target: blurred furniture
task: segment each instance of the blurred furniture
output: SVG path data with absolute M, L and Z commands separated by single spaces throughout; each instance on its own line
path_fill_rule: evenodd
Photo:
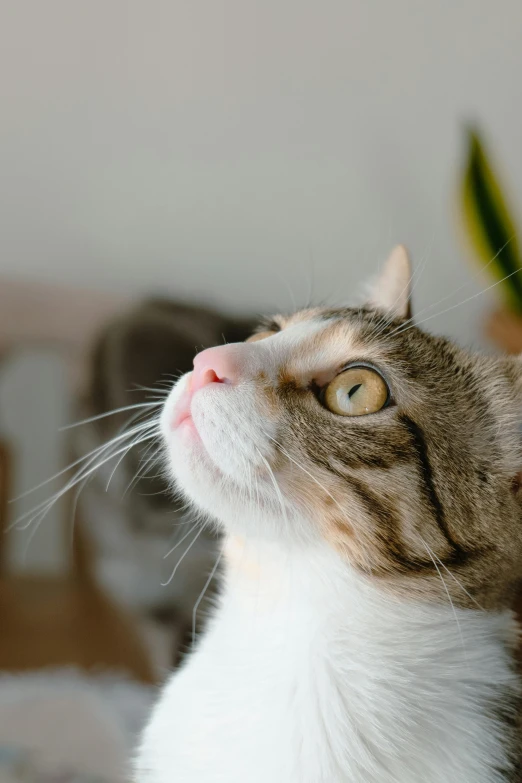
M 10 471 L 11 467 L 10 462 L 10 452 L 6 443 L 0 440 L 0 573 L 2 573 L 6 558 L 5 547 L 6 535 L 8 520 L 8 495 L 10 484 Z
M 489 339 L 498 347 L 503 351 L 512 354 L 522 353 L 522 318 L 506 309 L 502 308 L 492 313 L 489 317 L 486 323 L 486 333 Z
M 156 677 L 145 645 L 133 618 L 105 596 L 92 579 L 88 544 L 79 525 L 66 575 L 27 575 L 11 573 L 7 563 L 6 550 L 8 519 L 8 501 L 11 493 L 13 466 L 9 446 L 0 439 L 0 670 L 27 670 L 50 666 L 76 665 L 85 669 L 104 669 L 126 670 L 139 680 L 151 683 Z M 0 284 L 0 358 L 27 345 L 53 345 L 68 357 L 71 391 L 80 383 L 90 342 L 103 321 L 126 302 L 123 298 L 105 296 L 51 286 L 41 286 L 9 281 Z
M 2 629 L 0 647 L 0 670 L 22 671 L 49 667 L 74 665 L 87 670 L 96 669 L 124 670 L 142 682 L 154 682 L 155 674 L 142 640 L 130 617 L 126 616 L 91 584 L 78 578 L 6 576 L 0 578 L 0 625 Z

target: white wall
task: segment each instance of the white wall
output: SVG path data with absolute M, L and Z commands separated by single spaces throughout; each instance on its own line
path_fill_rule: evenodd
M 508 176 L 522 224 L 522 1 L 438 0 L 399 0 L 164 0 L 0 0 L 0 274 L 128 291 L 156 290 L 201 297 L 241 310 L 291 307 L 289 288 L 300 301 L 312 290 L 317 298 L 349 299 L 355 285 L 374 269 L 394 242 L 405 241 L 424 265 L 416 287 L 417 311 L 450 296 L 426 317 L 479 292 L 482 284 L 467 265 L 457 238 L 454 199 L 465 119 L 478 119 L 490 134 Z M 17 474 L 17 490 L 27 489 L 55 472 L 63 458 L 55 431 L 66 415 L 67 400 L 60 398 L 61 375 L 52 364 L 38 373 L 24 364 L 1 384 L 3 432 L 18 431 L 23 464 Z M 28 548 L 22 533 L 12 543 L 15 562 L 41 568 L 56 568 L 63 539 L 54 511 Z M 477 342 L 486 297 L 480 297 L 431 321 L 433 328 Z
M 417 309 L 432 304 L 462 284 L 469 285 L 443 305 L 447 306 L 480 290 L 457 241 L 453 198 L 462 140 L 462 123 L 470 117 L 482 121 L 494 141 L 520 207 L 522 203 L 522 46 L 522 3 L 518 0 L 435 0 L 428 2 L 401 0 L 164 0 L 44 0 L 3 0 L 0 13 L 0 272 L 128 290 L 155 289 L 200 296 L 243 309 L 290 306 L 288 285 L 299 299 L 306 298 L 312 281 L 316 296 L 345 297 L 396 241 L 405 241 L 426 265 L 417 288 Z M 433 321 L 434 327 L 467 339 L 476 338 L 480 298 Z

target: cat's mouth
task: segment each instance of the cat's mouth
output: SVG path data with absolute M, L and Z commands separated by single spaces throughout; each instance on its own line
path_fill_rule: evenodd
M 199 435 L 198 431 L 194 422 L 192 415 L 191 404 L 192 406 L 193 393 L 190 382 L 190 373 L 179 397 L 172 409 L 169 416 L 169 430 L 176 431 L 183 429 L 190 429 L 194 434 Z
M 171 423 L 171 429 L 176 430 L 185 424 L 190 424 L 195 428 L 191 410 L 191 398 L 189 394 L 186 394 L 175 407 L 173 413 Z

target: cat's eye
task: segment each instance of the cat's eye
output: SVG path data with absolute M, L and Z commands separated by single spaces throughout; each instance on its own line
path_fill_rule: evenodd
M 390 395 L 389 389 L 385 381 L 378 372 L 370 368 L 362 366 L 348 368 L 335 377 L 325 389 L 323 397 L 324 404 L 333 413 L 344 416 L 359 416 L 378 412 L 387 404 Z

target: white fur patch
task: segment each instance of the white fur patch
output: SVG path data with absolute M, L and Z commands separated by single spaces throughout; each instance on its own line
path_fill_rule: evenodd
M 494 688 L 516 689 L 505 646 L 514 632 L 511 615 L 458 610 L 458 626 L 450 608 L 401 602 L 388 597 L 353 572 L 327 548 L 289 549 L 257 545 L 247 555 L 258 569 L 230 568 L 221 602 L 208 631 L 185 667 L 168 682 L 143 738 L 135 779 L 141 783 L 384 783 L 498 783 L 504 780 L 497 769 L 506 763 L 500 728 L 488 707 Z

